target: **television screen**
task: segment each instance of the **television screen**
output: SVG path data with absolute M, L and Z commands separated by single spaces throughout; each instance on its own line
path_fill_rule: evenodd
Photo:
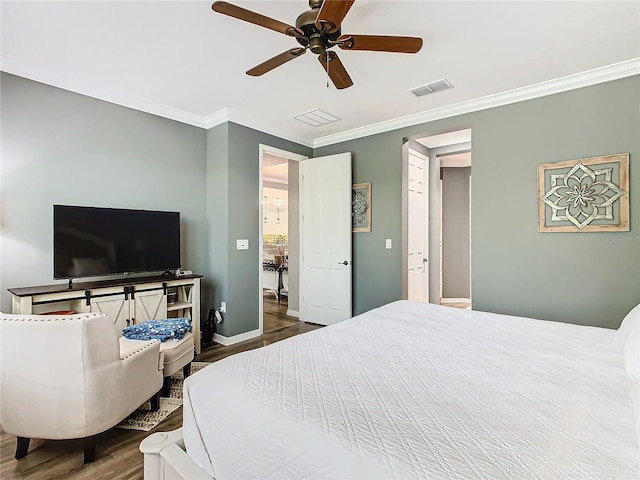
M 58 279 L 176 269 L 180 267 L 180 217 L 178 212 L 170 212 L 54 205 L 53 219 L 54 235 L 54 278 Z

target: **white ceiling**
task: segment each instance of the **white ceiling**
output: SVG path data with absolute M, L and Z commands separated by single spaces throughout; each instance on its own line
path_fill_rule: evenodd
M 471 166 L 471 160 L 472 156 L 470 151 L 467 152 L 448 155 L 439 156 L 440 164 L 441 167 L 466 167 Z
M 434 148 L 462 143 L 471 142 L 471 129 L 464 129 L 455 131 L 436 135 L 433 135 L 416 139 L 416 141 L 429 148 Z
M 424 48 L 416 55 L 337 50 L 355 85 L 343 91 L 325 87 L 326 74 L 311 51 L 261 77 L 249 77 L 243 72 L 277 54 L 298 45 L 293 38 L 213 12 L 210 1 L 1 1 L 1 69 L 7 72 L 61 88 L 205 127 L 225 118 L 289 138 L 310 145 L 319 138 L 400 117 L 458 104 L 640 57 L 639 1 L 383 1 L 357 0 L 341 26 L 344 33 L 422 36 Z M 303 0 L 273 1 L 241 1 L 231 2 L 290 24 L 309 5 Z M 343 120 L 321 127 L 312 127 L 292 119 L 293 115 L 319 107 Z M 420 98 L 412 97 L 408 89 L 446 77 L 456 88 Z
M 263 169 L 262 167 L 263 180 L 271 184 L 275 183 L 283 185 L 279 188 L 287 189 L 288 181 L 288 160 L 265 152 L 263 155 Z

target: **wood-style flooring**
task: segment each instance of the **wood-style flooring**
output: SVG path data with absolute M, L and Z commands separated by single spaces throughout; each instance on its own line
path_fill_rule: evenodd
M 143 479 L 143 456 L 138 449 L 140 442 L 153 432 L 173 430 L 182 426 L 182 406 L 152 431 L 146 432 L 113 428 L 97 437 L 96 461 L 83 466 L 83 449 L 81 440 L 69 440 L 59 441 L 32 439 L 28 455 L 19 461 L 15 459 L 16 437 L 0 431 L 0 479 L 39 479 L 102 480 L 125 479 Z M 261 347 L 283 339 L 320 328 L 319 325 L 300 322 L 290 317 L 279 319 L 273 313 L 275 323 L 271 324 L 272 331 L 254 339 L 229 346 L 212 343 L 203 347 L 201 354 L 196 355 L 195 361 L 214 362 L 233 354 Z M 270 321 L 265 318 L 265 324 Z
M 299 319 L 287 315 L 288 303 L 288 298 L 283 295 L 279 307 L 275 295 L 267 293 L 265 289 L 265 293 L 263 296 L 263 332 L 268 333 L 300 323 Z
M 449 303 L 442 303 L 441 305 L 455 308 L 468 309 L 470 309 L 471 304 L 467 302 L 453 302 Z

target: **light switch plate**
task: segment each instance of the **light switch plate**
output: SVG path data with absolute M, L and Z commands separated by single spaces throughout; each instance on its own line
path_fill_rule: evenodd
M 392 249 L 392 239 L 386 239 L 386 244 L 385 242 L 386 249 Z
M 249 247 L 249 243 L 248 239 L 238 239 L 237 242 L 237 250 L 247 250 Z

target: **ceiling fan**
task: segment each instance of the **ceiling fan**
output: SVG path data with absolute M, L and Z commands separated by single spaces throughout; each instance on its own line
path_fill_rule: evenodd
M 216 1 L 211 5 L 214 11 L 294 37 L 301 46 L 290 49 L 250 69 L 246 73 L 252 76 L 260 76 L 304 54 L 309 50 L 317 55 L 320 62 L 337 89 L 343 89 L 352 86 L 353 82 L 336 53 L 328 50 L 336 46 L 344 50 L 360 50 L 405 53 L 416 53 L 421 49 L 423 42 L 421 38 L 400 36 L 360 35 L 342 34 L 341 24 L 355 0 L 309 0 L 310 9 L 299 15 L 295 23 L 295 27 L 263 15 L 223 1 Z

